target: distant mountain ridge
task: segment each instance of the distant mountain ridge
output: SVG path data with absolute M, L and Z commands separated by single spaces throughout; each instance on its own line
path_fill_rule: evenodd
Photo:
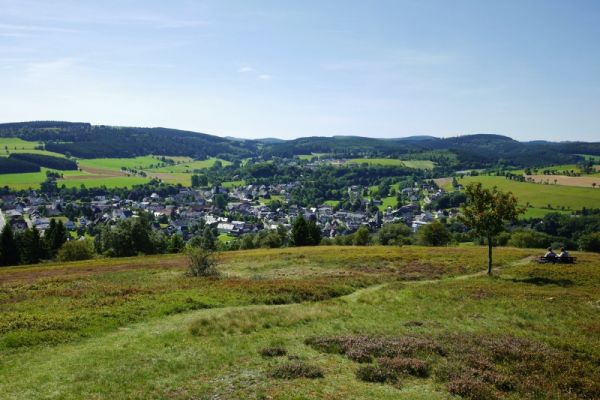
M 132 157 L 150 154 L 157 154 L 169 156 L 188 156 L 197 158 L 216 157 L 230 160 L 251 157 L 292 157 L 298 155 L 317 153 L 327 153 L 342 157 L 397 157 L 429 152 L 444 151 L 454 153 L 462 166 L 477 167 L 497 165 L 532 165 L 570 163 L 578 160 L 577 154 L 600 155 L 600 143 L 574 142 L 564 142 L 560 143 L 543 141 L 519 142 L 507 136 L 495 134 L 478 134 L 441 138 L 425 135 L 419 135 L 400 138 L 377 138 L 354 136 L 313 136 L 287 140 L 275 138 L 251 139 L 223 137 L 197 132 L 165 128 L 130 127 L 99 125 L 81 122 L 47 121 L 0 123 L 0 137 L 19 137 L 25 140 L 44 142 L 47 150 L 82 158 L 114 157 Z

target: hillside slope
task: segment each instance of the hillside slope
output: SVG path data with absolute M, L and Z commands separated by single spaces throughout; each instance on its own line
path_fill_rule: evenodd
M 502 248 L 496 250 L 498 272 L 493 280 L 478 273 L 485 263 L 485 248 L 355 247 L 317 247 L 223 253 L 221 257 L 223 277 L 214 280 L 184 277 L 184 260 L 178 256 L 102 260 L 59 265 L 0 269 L 0 308 L 3 316 L 0 326 L 0 392 L 7 398 L 151 398 L 292 399 L 307 398 L 344 399 L 447 399 L 450 392 L 465 397 L 539 398 L 540 393 L 553 398 L 593 398 L 600 383 L 597 309 L 600 280 L 598 255 L 577 253 L 578 263 L 569 267 L 533 264 L 529 257 L 538 251 Z M 294 376 L 314 373 L 323 377 L 311 379 Z

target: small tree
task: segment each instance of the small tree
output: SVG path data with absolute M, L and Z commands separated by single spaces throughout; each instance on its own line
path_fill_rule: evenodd
M 367 227 L 363 225 L 356 231 L 354 235 L 353 244 L 357 246 L 366 246 L 368 245 L 370 240 L 369 231 Z
M 94 256 L 94 246 L 93 241 L 88 239 L 80 240 L 69 241 L 63 244 L 63 246 L 59 249 L 58 254 L 58 259 L 61 261 L 74 261 L 92 259 Z
M 307 244 L 315 246 L 320 244 L 321 240 L 321 231 L 317 224 L 316 225 L 316 221 L 311 219 L 308 223 L 307 226 Z
M 421 227 L 418 233 L 419 241 L 422 244 L 428 246 L 446 246 L 451 240 L 451 235 L 446 226 L 438 221 L 434 221 L 434 222 Z
M 11 225 L 7 222 L 4 227 L 0 236 L 0 266 L 6 266 L 15 265 L 19 264 L 20 260 L 19 253 L 17 245 Z
M 462 213 L 459 219 L 467 226 L 472 229 L 479 235 L 487 239 L 488 245 L 488 274 L 491 275 L 492 271 L 492 249 L 494 237 L 504 230 L 505 223 L 516 220 L 519 215 L 525 211 L 525 208 L 517 206 L 517 198 L 510 192 L 504 193 L 495 187 L 492 189 L 484 189 L 481 183 L 473 183 L 468 185 L 466 189 L 467 201 L 461 208 Z
M 301 214 L 294 222 L 292 228 L 292 240 L 294 246 L 303 246 L 307 245 L 308 237 L 308 225 L 304 217 Z
M 187 248 L 188 264 L 188 275 L 196 277 L 219 276 L 219 272 L 216 268 L 217 262 L 212 251 L 206 249 L 194 247 Z

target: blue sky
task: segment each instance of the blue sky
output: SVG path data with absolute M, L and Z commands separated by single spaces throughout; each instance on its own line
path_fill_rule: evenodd
M 522 140 L 600 140 L 600 1 L 506 1 L 352 1 L 225 1 L 52 1 L 0 0 L 0 122 L 49 119 L 136 126 L 163 126 L 238 137 L 282 137 L 349 135 L 396 137 L 420 134 L 447 136 L 476 133 L 500 133 Z

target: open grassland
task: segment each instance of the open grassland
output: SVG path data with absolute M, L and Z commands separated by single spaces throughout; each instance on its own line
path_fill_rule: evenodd
M 600 208 L 600 190 L 596 189 L 558 185 L 550 185 L 520 182 L 509 180 L 503 177 L 493 176 L 470 176 L 459 179 L 459 184 L 466 185 L 473 182 L 481 182 L 484 187 L 491 187 L 495 186 L 504 191 L 512 191 L 518 198 L 520 204 L 524 205 L 528 203 L 535 208 L 547 208 L 549 204 L 555 209 L 563 207 L 573 210 L 578 210 L 584 207 L 589 208 Z
M 43 144 L 42 143 L 23 140 L 19 138 L 5 137 L 0 137 L 0 156 L 8 156 L 12 153 L 27 153 L 48 155 L 58 157 L 66 157 L 62 154 L 61 154 L 44 150 L 39 150 L 35 148 Z
M 224 399 L 449 399 L 450 392 L 468 398 L 594 398 L 598 392 L 600 351 L 598 314 L 600 305 L 600 259 L 596 254 L 576 253 L 577 265 L 537 265 L 530 260 L 536 250 L 496 249 L 496 277 L 491 278 L 475 273 L 484 267 L 486 249 L 477 247 L 447 248 L 321 247 L 222 253 L 222 278 L 185 278 L 182 256 L 164 256 L 108 260 L 0 269 L 0 394 L 7 399 L 33 398 Z
M 40 188 L 40 184 L 46 180 L 46 172 L 49 171 L 57 172 L 63 176 L 65 180 L 70 179 L 82 178 L 83 179 L 89 175 L 80 171 L 55 171 L 42 167 L 40 172 L 30 173 L 0 174 L 0 187 L 8 186 L 13 189 L 17 190 L 36 189 Z M 64 180 L 60 179 L 59 182 Z
M 138 170 L 147 169 L 162 163 L 160 160 L 153 156 L 140 156 L 142 157 L 128 158 L 107 158 L 85 159 L 78 160 L 78 163 L 81 169 L 106 170 L 121 171 L 121 168 L 135 169 Z
M 218 161 L 222 162 L 222 166 L 226 166 L 231 165 L 231 162 L 215 158 L 210 158 L 206 160 L 204 160 L 183 162 L 178 164 L 172 165 L 168 165 L 163 167 L 150 169 L 152 172 L 175 173 L 192 173 L 196 170 L 198 170 L 210 168 Z

